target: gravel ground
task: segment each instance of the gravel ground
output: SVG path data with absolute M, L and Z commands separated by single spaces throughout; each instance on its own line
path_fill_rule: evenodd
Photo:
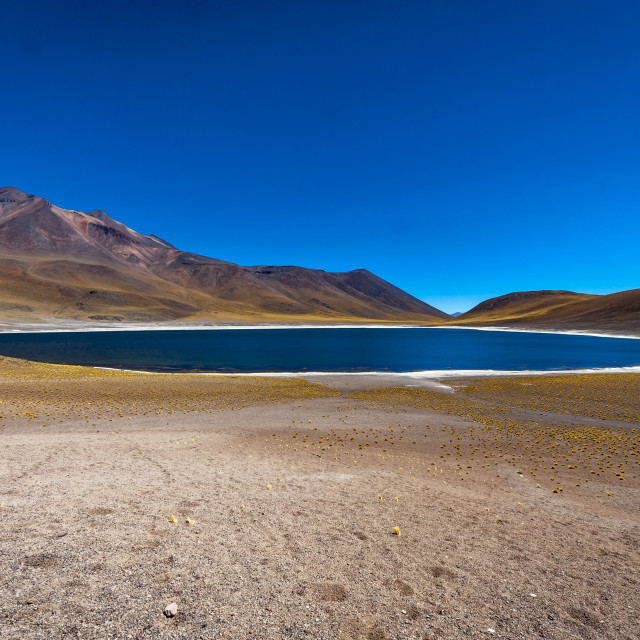
M 556 417 L 548 401 L 543 412 L 532 410 L 521 394 L 535 394 L 535 381 L 518 391 L 496 384 L 455 394 L 428 389 L 381 389 L 341 395 L 299 382 L 208 378 L 205 384 L 188 377 L 100 376 L 65 367 L 33 368 L 5 360 L 0 381 L 0 434 L 0 638 L 323 638 L 386 639 L 477 638 L 638 639 L 640 543 L 640 491 L 636 424 L 614 418 L 632 415 L 625 407 L 589 416 L 589 426 L 564 411 Z M 98 384 L 109 400 L 93 412 L 90 398 Z M 168 619 L 162 611 L 175 601 L 178 615 Z M 603 379 L 602 385 L 628 384 L 629 378 Z

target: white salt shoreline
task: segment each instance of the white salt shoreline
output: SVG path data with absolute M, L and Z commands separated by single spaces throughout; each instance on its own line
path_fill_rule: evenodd
M 403 329 L 409 328 L 430 330 L 440 329 L 490 331 L 525 333 L 571 335 L 640 340 L 640 335 L 628 334 L 615 334 L 603 332 L 576 330 L 563 330 L 518 328 L 495 326 L 488 326 L 484 327 L 459 325 L 439 325 L 429 326 L 409 324 L 257 324 L 177 325 L 173 324 L 169 325 L 157 323 L 147 324 L 89 325 L 85 323 L 57 324 L 43 326 L 34 324 L 0 326 L 0 334 L 45 333 L 71 333 L 125 331 L 171 331 L 216 330 L 297 329 Z
M 626 339 L 640 339 L 640 335 L 634 334 L 624 334 L 577 330 L 530 329 L 495 326 L 488 326 L 484 327 L 459 325 L 449 325 L 445 327 L 428 327 L 431 328 L 461 329 L 471 329 L 481 331 L 493 331 L 523 333 L 550 334 L 571 335 L 576 335 L 596 337 L 621 338 Z
M 417 381 L 424 380 L 434 381 L 445 378 L 494 377 L 588 374 L 625 373 L 640 373 L 640 366 L 614 367 L 550 370 L 496 370 L 488 369 L 476 370 L 472 369 L 464 370 L 427 370 L 404 372 L 379 371 L 341 372 L 312 371 L 306 372 L 191 372 L 187 371 L 175 372 L 149 371 L 130 369 L 121 369 L 110 367 L 91 367 L 97 369 L 111 371 L 118 371 L 150 375 L 183 375 L 245 377 L 313 378 L 317 377 L 356 378 L 360 377 L 381 378 L 409 378 Z
M 290 329 L 355 328 L 438 328 L 436 327 L 423 327 L 419 325 L 391 325 L 379 324 L 375 325 L 369 324 L 364 325 L 354 324 L 333 324 L 329 325 L 317 324 L 273 324 L 237 325 L 233 324 L 207 325 L 173 325 L 154 324 L 144 325 L 135 323 L 127 325 L 123 324 L 115 325 L 65 325 L 57 327 L 53 326 L 42 327 L 34 326 L 26 326 L 22 328 L 0 328 L 0 333 L 67 333 L 137 331 L 169 331 L 218 330 Z

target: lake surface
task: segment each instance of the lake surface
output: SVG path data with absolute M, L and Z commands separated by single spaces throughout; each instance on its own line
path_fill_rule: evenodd
M 640 366 L 640 340 L 572 335 L 456 329 L 391 328 L 299 328 L 295 329 L 238 329 L 79 332 L 0 334 L 0 354 L 34 361 L 158 371 L 267 372 L 352 372 L 365 371 L 400 372 L 453 369 L 534 370 L 552 370 L 632 366 Z

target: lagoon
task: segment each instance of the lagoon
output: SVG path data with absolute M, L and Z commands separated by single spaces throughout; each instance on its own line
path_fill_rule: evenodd
M 356 327 L 352 328 L 296 328 L 240 330 L 234 329 L 197 330 L 109 331 L 0 334 L 0 355 L 44 362 L 167 372 L 190 371 L 241 373 L 260 372 L 398 372 L 456 370 L 553 371 L 640 366 L 640 340 L 599 336 L 439 328 Z

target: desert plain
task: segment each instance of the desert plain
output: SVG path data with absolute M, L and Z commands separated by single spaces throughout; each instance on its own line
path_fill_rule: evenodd
M 263 377 L 140 374 L 0 359 L 0 638 L 43 638 L 408 639 L 461 638 L 637 639 L 640 635 L 640 374 L 553 375 L 442 380 L 440 385 L 405 386 L 386 379 L 329 377 L 323 382 Z M 164 609 L 175 602 L 178 614 L 167 618 Z

